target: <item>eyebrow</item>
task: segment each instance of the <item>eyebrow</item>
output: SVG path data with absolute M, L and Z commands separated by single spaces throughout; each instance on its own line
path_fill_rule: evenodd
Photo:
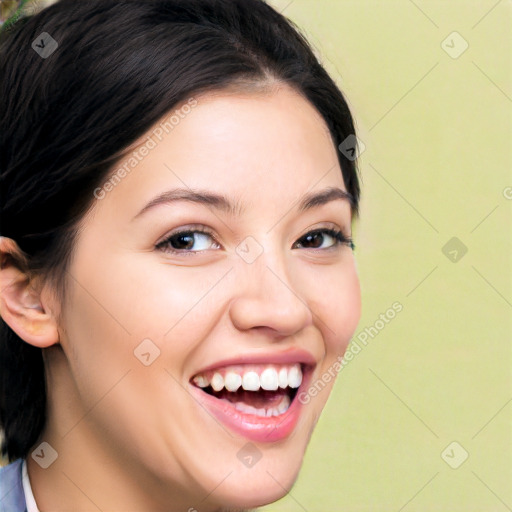
M 239 201 L 235 203 L 231 202 L 226 196 L 203 190 L 197 190 L 181 188 L 178 188 L 166 191 L 157 196 L 147 203 L 142 209 L 132 220 L 134 220 L 149 210 L 161 204 L 171 204 L 178 201 L 186 201 L 211 206 L 218 210 L 233 216 L 240 215 L 243 210 Z M 349 202 L 352 208 L 355 204 L 352 194 L 338 187 L 329 187 L 325 189 L 307 194 L 300 200 L 297 211 L 302 212 L 323 205 L 336 200 L 344 200 Z

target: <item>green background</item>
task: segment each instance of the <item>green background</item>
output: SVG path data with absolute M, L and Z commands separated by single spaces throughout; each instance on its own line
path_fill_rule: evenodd
M 360 220 L 354 225 L 357 258 L 363 297 L 363 314 L 355 336 L 371 326 L 397 300 L 404 308 L 343 368 L 309 446 L 299 479 L 287 498 L 260 510 L 285 512 L 318 511 L 473 511 L 498 512 L 512 510 L 512 215 L 512 189 L 512 111 L 511 1 L 481 1 L 273 0 L 273 4 L 305 32 L 348 99 L 357 121 L 358 135 L 366 147 L 359 159 L 363 190 Z M 455 470 L 440 456 L 453 440 L 461 446 L 447 450 L 445 457 L 456 466 L 464 449 L 470 456 Z M 467 247 L 466 255 L 449 245 L 446 257 L 441 248 L 454 236 Z M 467 50 L 455 59 L 448 55 L 463 48 L 462 40 L 455 35 L 442 44 L 454 30 L 469 44 Z

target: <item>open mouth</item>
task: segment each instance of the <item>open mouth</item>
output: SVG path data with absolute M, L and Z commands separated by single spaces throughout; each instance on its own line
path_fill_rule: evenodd
M 192 378 L 192 384 L 207 394 L 229 405 L 244 415 L 252 415 L 261 418 L 269 418 L 282 416 L 289 410 L 297 394 L 298 389 L 303 381 L 303 375 L 306 369 L 304 364 L 294 363 L 295 364 L 265 365 L 234 365 L 197 374 Z

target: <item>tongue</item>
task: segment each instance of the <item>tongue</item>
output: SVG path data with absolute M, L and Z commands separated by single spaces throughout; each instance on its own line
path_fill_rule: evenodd
M 212 393 L 218 398 L 223 398 L 228 400 L 233 403 L 242 402 L 255 408 L 270 407 L 279 404 L 283 397 L 288 394 L 286 390 L 279 389 L 275 391 L 269 391 L 260 389 L 259 391 L 246 391 L 240 388 L 237 392 L 230 392 L 224 389 L 222 391 Z

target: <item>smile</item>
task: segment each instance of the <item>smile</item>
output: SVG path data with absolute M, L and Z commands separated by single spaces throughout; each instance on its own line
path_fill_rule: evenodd
M 301 386 L 305 387 L 314 364 L 309 356 L 306 361 L 295 361 L 276 363 L 251 362 L 226 364 L 197 373 L 191 380 L 192 387 L 204 407 L 228 428 L 249 439 L 261 442 L 271 442 L 283 439 L 290 435 L 297 423 L 303 405 L 295 398 Z

